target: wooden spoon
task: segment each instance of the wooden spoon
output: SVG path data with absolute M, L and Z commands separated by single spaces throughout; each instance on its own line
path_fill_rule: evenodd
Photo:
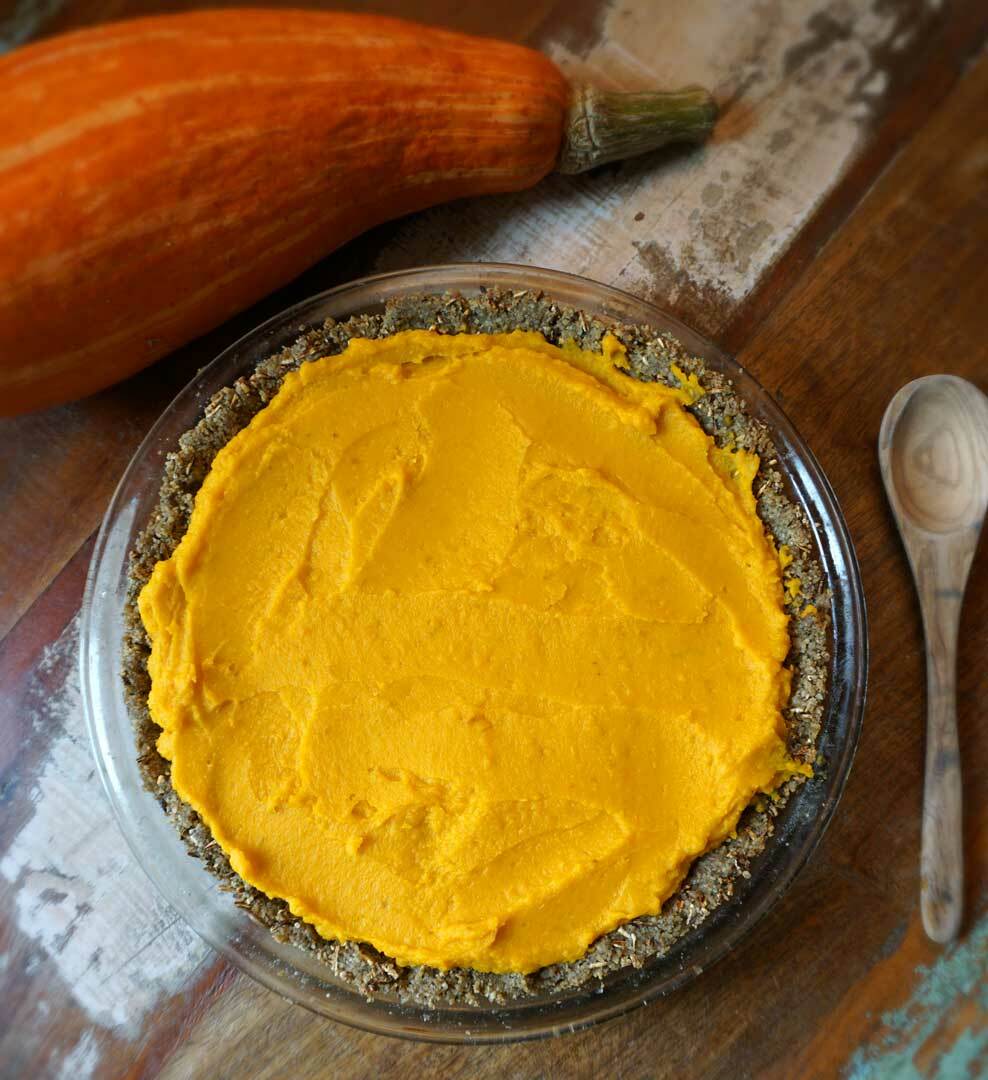
M 910 382 L 895 395 L 884 414 L 879 440 L 879 458 L 883 481 L 912 569 L 923 618 L 927 658 L 927 736 L 921 849 L 921 910 L 926 935 L 940 944 L 954 939 L 961 924 L 963 897 L 963 861 L 960 764 L 956 719 L 956 650 L 963 593 L 988 504 L 988 398 L 970 382 L 956 376 L 934 375 Z

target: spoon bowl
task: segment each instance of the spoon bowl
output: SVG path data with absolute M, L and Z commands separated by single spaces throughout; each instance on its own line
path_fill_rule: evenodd
M 981 392 L 964 380 L 949 376 L 933 376 L 909 384 L 900 394 L 910 390 L 889 441 L 892 475 L 902 514 L 917 528 L 939 535 L 961 531 L 982 520 L 988 498 L 988 480 L 984 468 L 985 440 L 988 434 L 983 427 L 979 430 L 976 413 Z M 968 427 L 962 417 L 969 417 L 972 427 Z

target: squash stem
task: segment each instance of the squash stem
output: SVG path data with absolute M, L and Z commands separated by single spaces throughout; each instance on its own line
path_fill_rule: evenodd
M 563 143 L 556 170 L 568 174 L 583 172 L 605 163 L 638 155 L 673 142 L 703 142 L 711 132 L 717 116 L 717 106 L 710 94 L 703 88 L 691 87 L 669 92 L 612 92 L 578 84 L 573 89 L 573 95 L 564 128 Z

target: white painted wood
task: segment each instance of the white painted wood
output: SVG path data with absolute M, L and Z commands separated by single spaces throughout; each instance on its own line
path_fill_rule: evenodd
M 28 695 L 30 738 L 47 746 L 35 774 L 20 775 L 5 812 L 18 814 L 29 808 L 24 821 L 0 859 L 0 887 L 18 930 L 31 945 L 33 965 L 50 965 L 52 982 L 62 984 L 74 1002 L 90 1020 L 93 1030 L 131 1039 L 138 1037 L 145 1019 L 165 999 L 199 976 L 214 955 L 158 894 L 122 840 L 97 775 L 84 724 L 78 670 L 78 616 L 57 641 L 48 646 L 33 675 Z M 96 1074 L 100 1057 L 98 1038 L 82 1038 L 67 1059 L 75 1062 L 74 1079 Z M 38 1031 L 60 1024 L 57 1008 L 38 1019 Z
M 551 27 L 541 45 L 573 79 L 615 89 L 678 87 L 695 81 L 711 88 L 724 110 L 712 142 L 699 150 L 666 150 L 586 177 L 551 177 L 533 191 L 443 206 L 410 219 L 376 261 L 380 271 L 443 261 L 490 260 L 528 263 L 583 274 L 676 308 L 700 329 L 716 334 L 784 251 L 854 158 L 888 89 L 892 58 L 924 31 L 924 18 L 911 9 L 874 0 L 794 0 L 738 4 L 714 0 L 672 0 L 661 5 L 615 1 L 605 9 L 594 40 L 579 49 L 567 40 L 553 40 Z

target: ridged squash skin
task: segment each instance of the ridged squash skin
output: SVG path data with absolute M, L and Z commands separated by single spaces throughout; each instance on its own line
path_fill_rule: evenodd
M 5 118 L 0 126 L 0 414 L 14 414 L 77 398 L 127 377 L 283 285 L 324 255 L 377 223 L 451 199 L 528 188 L 552 169 L 559 154 L 570 87 L 548 58 L 527 48 L 375 16 L 288 10 L 228 9 L 140 19 L 77 32 L 25 47 L 0 59 Z

